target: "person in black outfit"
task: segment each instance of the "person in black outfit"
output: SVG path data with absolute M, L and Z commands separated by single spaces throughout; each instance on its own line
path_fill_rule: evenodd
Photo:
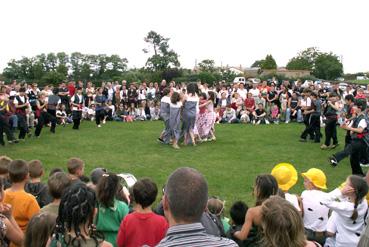
M 51 122 L 51 125 L 50 132 L 55 133 L 56 123 L 56 117 L 51 114 L 47 112 L 46 107 L 47 107 L 47 103 L 45 99 L 45 95 L 44 94 L 40 94 L 39 99 L 36 100 L 36 116 L 38 119 L 38 120 L 35 131 L 35 136 L 38 137 L 40 136 L 43 126 L 48 123 Z
M 349 121 L 353 120 L 356 116 L 353 110 L 354 103 L 355 99 L 353 95 L 350 94 L 345 96 L 345 97 L 344 116 L 347 121 Z M 351 136 L 350 131 L 346 131 L 345 142 L 345 147 L 349 144 L 351 143 Z
M 311 97 L 312 101 L 310 109 L 308 109 L 305 111 L 307 114 L 311 114 L 310 117 L 309 125 L 307 126 L 303 132 L 300 137 L 301 137 L 300 141 L 302 142 L 306 142 L 307 134 L 314 135 L 314 142 L 316 143 L 320 143 L 320 139 L 321 135 L 320 130 L 320 124 L 321 106 L 321 102 L 318 96 L 315 92 L 311 92 Z
M 328 97 L 328 99 L 326 107 L 324 112 L 325 120 L 325 142 L 321 147 L 321 149 L 335 148 L 338 144 L 337 133 L 336 124 L 337 126 L 337 112 L 340 108 L 335 103 L 339 100 L 339 96 L 335 93 L 330 93 Z M 331 140 L 332 138 L 333 142 L 332 146 L 330 146 Z
M 80 87 L 78 87 L 77 90 L 76 94 L 71 98 L 72 113 L 73 123 L 73 129 L 74 129 L 78 130 L 79 128 L 82 117 L 82 110 L 84 103 L 84 98 L 82 93 L 83 89 Z
M 351 124 L 344 124 L 340 127 L 351 132 L 351 143 L 346 146 L 343 150 L 335 154 L 329 158 L 329 160 L 332 166 L 337 166 L 340 161 L 346 157 L 350 155 L 350 163 L 352 170 L 352 174 L 360 175 L 361 176 L 365 176 L 362 169 L 360 165 L 361 158 L 366 154 L 367 145 L 368 141 L 366 141 L 368 133 L 368 129 L 367 122 L 364 112 L 366 108 L 366 100 L 359 99 L 355 102 L 354 111 L 356 115 Z
M 19 89 L 19 95 L 15 97 L 14 103 L 16 108 L 16 114 L 18 118 L 18 127 L 20 131 L 18 137 L 20 140 L 24 140 L 28 130 L 28 127 L 26 117 L 26 110 L 30 105 L 27 98 L 26 93 L 26 89 L 23 87 Z

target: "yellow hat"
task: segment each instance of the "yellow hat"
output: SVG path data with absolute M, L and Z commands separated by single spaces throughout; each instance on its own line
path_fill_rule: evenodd
M 275 166 L 272 170 L 271 174 L 275 177 L 278 183 L 279 188 L 284 191 L 287 191 L 297 183 L 298 178 L 296 169 L 290 164 L 288 163 L 280 163 Z
M 307 172 L 300 174 L 304 177 L 308 179 L 312 182 L 315 187 L 322 189 L 327 189 L 326 184 L 326 177 L 323 171 L 319 169 L 315 168 L 311 168 Z

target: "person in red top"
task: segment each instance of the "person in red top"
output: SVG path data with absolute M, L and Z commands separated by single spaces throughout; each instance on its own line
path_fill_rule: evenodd
M 120 247 L 150 246 L 156 246 L 165 236 L 169 226 L 168 223 L 164 217 L 153 213 L 151 206 L 155 200 L 158 193 L 157 187 L 155 183 L 149 179 L 145 178 L 137 181 L 133 187 L 133 197 L 135 201 L 135 207 L 134 212 L 126 216 L 122 222 L 119 229 L 117 239 L 117 245 Z
M 71 81 L 70 83 L 69 81 L 68 88 L 69 96 L 71 96 L 71 97 L 75 95 L 76 91 L 75 82 Z

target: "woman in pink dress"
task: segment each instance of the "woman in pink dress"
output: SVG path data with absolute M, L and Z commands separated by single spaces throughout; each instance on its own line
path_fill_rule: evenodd
M 206 94 L 203 95 L 204 101 L 199 104 L 200 111 L 197 124 L 197 127 L 199 135 L 203 140 L 216 140 L 216 138 L 214 134 L 214 127 L 216 116 L 214 111 L 214 107 L 215 93 L 209 90 L 208 95 L 209 93 L 209 98 L 206 97 Z

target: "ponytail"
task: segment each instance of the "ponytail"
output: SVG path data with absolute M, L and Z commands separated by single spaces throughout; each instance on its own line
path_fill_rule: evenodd
M 359 200 L 356 196 L 355 200 L 354 209 L 353 213 L 351 217 L 351 219 L 355 221 L 357 219 L 358 215 L 357 206 L 358 208 L 358 200 Z

